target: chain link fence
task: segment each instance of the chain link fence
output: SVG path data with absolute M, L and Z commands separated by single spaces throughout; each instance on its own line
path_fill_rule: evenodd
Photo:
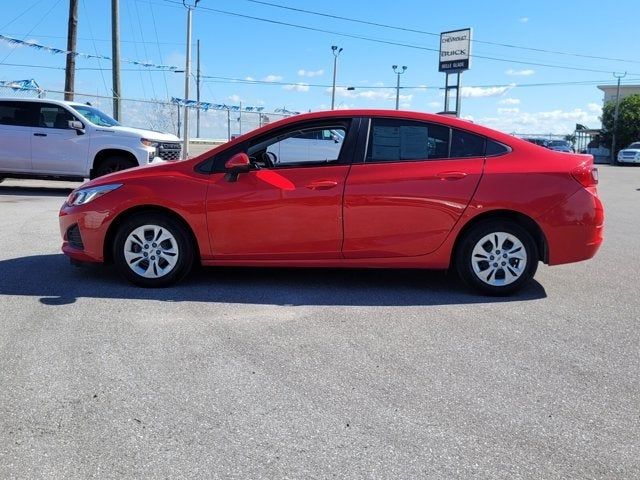
M 231 105 L 224 109 L 203 109 L 189 108 L 189 138 L 223 142 L 272 122 L 291 115 L 292 113 L 246 111 Z M 174 103 L 158 99 L 149 100 L 120 98 L 121 116 L 120 121 L 123 125 L 175 134 L 181 137 L 184 123 L 184 108 Z M 14 88 L 0 84 L 0 97 L 65 99 L 63 91 L 37 89 L 33 88 Z M 82 93 L 74 93 L 74 101 L 81 103 L 88 103 L 113 117 L 113 97 L 96 94 Z

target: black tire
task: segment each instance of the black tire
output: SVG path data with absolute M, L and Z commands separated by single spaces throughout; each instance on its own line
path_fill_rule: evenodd
M 110 156 L 99 162 L 99 163 L 94 170 L 92 178 L 95 178 L 119 171 L 124 170 L 138 166 L 138 164 L 132 160 L 125 157 L 119 156 Z
M 1 183 L 6 179 L 4 177 L 0 177 L 0 183 Z
M 176 283 L 183 279 L 192 269 L 195 257 L 194 252 L 195 247 L 186 229 L 180 222 L 169 216 L 153 212 L 134 214 L 119 227 L 114 240 L 113 249 L 113 258 L 116 266 L 121 275 L 131 282 L 142 287 L 165 287 Z M 136 237 L 143 242 L 139 242 L 130 237 L 135 230 L 147 227 L 144 231 L 147 235 L 143 238 Z M 157 238 L 161 239 L 169 235 L 173 239 L 162 241 L 157 245 L 153 240 L 154 231 L 152 227 L 157 227 L 155 231 L 161 231 Z M 178 254 L 169 256 L 169 252 L 176 250 Z M 125 255 L 125 248 L 128 250 L 129 262 Z M 168 269 L 171 261 L 175 261 L 174 265 Z M 142 258 L 138 259 L 132 257 L 139 254 Z M 159 256 L 154 252 L 162 252 Z M 167 273 L 161 272 L 167 268 Z M 139 273 L 143 270 L 147 273 Z M 146 274 L 154 277 L 144 276 Z
M 512 294 L 530 282 L 536 272 L 539 260 L 539 256 L 536 244 L 529 232 L 518 224 L 505 220 L 489 220 L 473 226 L 461 239 L 456 250 L 455 265 L 458 274 L 464 283 L 471 288 L 485 295 L 500 296 Z M 485 251 L 474 256 L 473 250 L 477 247 Z M 516 258 L 522 256 L 522 249 L 526 254 L 526 261 Z M 488 282 L 480 278 L 480 274 L 488 276 Z M 480 244 L 481 240 L 493 237 Z M 514 237 L 521 245 L 512 241 Z M 520 274 L 514 280 L 514 274 Z

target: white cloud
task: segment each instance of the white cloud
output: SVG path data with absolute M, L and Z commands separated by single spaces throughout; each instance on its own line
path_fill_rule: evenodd
M 304 92 L 308 92 L 310 88 L 308 84 L 300 82 L 301 83 L 291 84 L 283 86 L 283 89 L 289 91 Z
M 520 111 L 519 108 L 498 108 L 497 111 L 501 114 L 508 114 L 517 113 Z
M 505 72 L 507 75 L 516 76 L 530 76 L 534 74 L 536 70 L 530 69 L 526 69 L 518 70 L 510 69 Z
M 298 71 L 298 75 L 301 76 L 312 78 L 314 77 L 321 76 L 325 73 L 323 69 L 315 70 L 316 71 L 301 69 L 299 70 Z
M 238 103 L 241 101 L 242 101 L 242 99 L 239 95 L 235 94 L 231 95 L 228 98 L 231 102 Z
M 597 103 L 588 103 L 587 106 L 587 110 L 590 112 L 595 113 L 599 115 L 602 113 L 602 105 Z
M 576 122 L 596 129 L 600 124 L 598 114 L 595 110 L 592 103 L 583 108 L 575 108 L 571 110 L 563 110 L 559 109 L 547 111 L 531 112 L 521 111 L 517 108 L 506 108 L 498 109 L 499 117 L 487 117 L 479 119 L 478 123 L 506 132 L 514 132 L 526 134 L 566 134 L 574 131 Z
M 433 102 L 429 102 L 427 105 L 433 108 L 438 108 L 443 106 L 443 103 L 439 101 L 431 101 Z
M 510 84 L 512 85 L 497 87 L 462 87 L 460 93 L 461 97 L 466 98 L 493 97 L 502 95 L 515 86 L 515 84 Z
M 516 105 L 520 104 L 520 99 L 512 98 L 508 97 L 503 99 L 502 99 L 498 102 L 499 104 L 510 105 Z
M 527 23 L 529 21 L 529 17 L 528 17 L 524 16 L 526 17 L 521 17 L 517 20 L 521 23 Z
M 270 74 L 272 75 L 268 75 L 262 79 L 263 81 L 268 82 L 278 82 L 282 80 L 283 78 L 283 77 L 278 75 L 274 75 Z
M 245 80 L 250 81 L 255 81 L 255 78 L 251 77 L 252 76 L 249 76 L 245 77 Z
M 395 101 L 396 97 L 395 91 L 388 89 L 377 89 L 361 90 L 357 89 L 353 90 L 349 90 L 345 87 L 336 87 L 336 97 L 350 98 L 354 99 L 358 98 L 373 101 L 380 101 L 378 100 L 386 101 L 391 100 Z M 413 100 L 413 94 L 401 95 L 399 97 L 400 102 L 408 104 Z M 332 88 L 328 88 L 324 91 L 330 95 L 332 92 Z

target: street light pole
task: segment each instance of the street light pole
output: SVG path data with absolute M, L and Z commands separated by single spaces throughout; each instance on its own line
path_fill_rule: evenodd
M 333 70 L 332 98 L 331 103 L 331 110 L 334 110 L 335 104 L 336 78 L 337 68 L 337 59 L 340 54 L 344 49 L 337 46 L 333 45 L 331 48 L 334 57 Z
M 194 0 L 193 5 L 187 3 L 187 0 L 183 0 L 183 4 L 187 11 L 187 34 L 186 51 L 185 74 L 185 99 L 183 125 L 183 144 L 182 155 L 183 159 L 187 159 L 189 142 L 188 138 L 189 132 L 189 118 L 188 105 L 189 95 L 191 60 L 191 41 L 192 19 L 192 12 L 197 6 L 200 0 Z
M 395 109 L 399 111 L 399 106 L 400 86 L 400 75 L 404 74 L 407 69 L 407 66 L 402 66 L 400 70 L 397 65 L 393 65 L 392 68 L 394 72 L 397 76 L 396 97 L 396 102 Z
M 616 146 L 616 140 L 619 109 L 620 83 L 622 78 L 626 77 L 627 71 L 622 74 L 617 74 L 614 72 L 613 74 L 616 79 L 617 77 L 617 86 L 616 101 L 614 113 L 614 122 L 612 140 L 611 164 L 616 164 L 616 152 L 615 154 Z

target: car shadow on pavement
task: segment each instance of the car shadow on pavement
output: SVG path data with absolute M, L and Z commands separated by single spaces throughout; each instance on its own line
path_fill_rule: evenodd
M 301 305 L 390 306 L 469 304 L 537 300 L 547 297 L 544 289 L 536 280 L 512 297 L 490 297 L 477 295 L 465 289 L 455 276 L 436 271 L 360 269 L 224 268 L 199 268 L 183 282 L 173 287 L 160 289 L 146 289 L 133 286 L 119 276 L 113 267 L 74 267 L 62 253 L 16 258 L 0 261 L 0 295 L 38 296 L 42 304 L 53 306 L 72 304 L 79 298 L 128 299 L 180 302 L 186 301 L 248 304 Z
M 0 185 L 0 195 L 16 196 L 43 197 L 67 197 L 73 190 L 73 188 L 57 187 L 50 188 L 26 186 L 8 186 Z

